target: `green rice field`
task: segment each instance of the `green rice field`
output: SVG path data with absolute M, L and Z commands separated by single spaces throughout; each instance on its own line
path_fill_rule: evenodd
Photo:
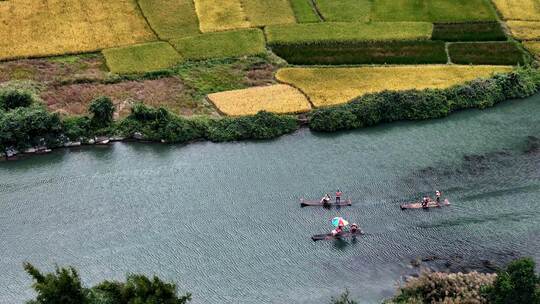
M 103 51 L 107 64 L 107 65 L 112 72 L 121 74 L 128 73 L 138 73 L 158 70 L 166 68 L 179 63 L 183 60 L 182 56 L 169 44 L 165 42 L 154 42 L 143 44 L 123 47 L 108 49 Z

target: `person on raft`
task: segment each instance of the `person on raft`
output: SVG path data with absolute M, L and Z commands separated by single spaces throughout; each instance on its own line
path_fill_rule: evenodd
M 324 195 L 321 200 L 321 203 L 325 205 L 329 204 L 331 199 L 328 193 Z
M 355 233 L 357 232 L 359 228 L 357 224 L 356 223 L 352 223 L 354 224 L 351 224 L 350 229 L 349 229 L 351 233 Z
M 426 196 L 424 196 L 422 200 L 422 206 L 423 208 L 427 208 L 430 201 L 430 199 Z
M 336 192 L 335 200 L 336 204 L 339 204 L 341 200 L 342 192 L 338 189 Z
M 435 196 L 437 204 L 440 205 L 441 192 L 438 190 L 435 191 Z

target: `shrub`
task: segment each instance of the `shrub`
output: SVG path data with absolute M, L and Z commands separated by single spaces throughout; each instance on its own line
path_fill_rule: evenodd
M 28 90 L 16 89 L 7 89 L 3 90 L 0 90 L 0 108 L 5 110 L 9 110 L 14 109 L 20 107 L 27 107 L 31 105 L 34 101 L 34 97 L 32 93 Z
M 81 138 L 89 137 L 91 133 L 91 119 L 86 116 L 71 116 L 73 117 L 68 117 L 63 120 L 64 135 L 68 137 L 71 141 L 77 141 Z
M 113 120 L 113 116 L 115 109 L 114 105 L 111 99 L 105 96 L 101 96 L 96 98 L 90 103 L 89 110 L 93 115 L 92 120 L 93 125 L 97 127 L 106 127 L 110 125 Z
M 506 269 L 498 272 L 497 278 L 492 286 L 485 289 L 485 294 L 491 303 L 496 304 L 516 304 L 527 303 L 536 304 L 540 303 L 540 278 L 535 273 L 535 262 L 530 258 L 523 258 L 514 261 L 507 265 Z

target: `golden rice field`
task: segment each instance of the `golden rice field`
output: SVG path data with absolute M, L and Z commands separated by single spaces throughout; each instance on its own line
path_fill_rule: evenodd
M 520 40 L 535 40 L 540 39 L 540 22 L 530 21 L 520 21 L 512 20 L 506 22 L 512 33 L 514 37 Z
M 505 66 L 488 66 L 426 65 L 422 66 L 410 65 L 408 66 L 345 67 L 335 68 L 284 68 L 277 71 L 276 78 L 281 82 L 286 83 L 298 88 L 308 96 L 312 104 L 317 107 L 327 106 L 344 103 L 364 94 L 378 92 L 385 90 L 400 90 L 434 88 L 445 88 L 481 77 L 487 77 L 494 73 L 507 72 L 513 68 Z
M 280 24 L 295 23 L 296 21 L 292 8 L 288 0 L 241 0 L 244 10 L 248 17 L 249 21 L 252 26 L 262 26 L 276 24 Z
M 17 0 L 17 1 L 0 1 L 0 59 L 56 55 L 70 53 L 89 52 L 111 47 L 148 41 L 157 39 L 141 15 L 135 0 L 117 0 L 113 1 L 91 0 Z
M 509 20 L 521 20 L 536 21 L 540 21 L 540 2 L 536 0 L 492 0 L 496 7 L 502 15 L 504 19 Z
M 215 104 L 219 111 L 227 115 L 235 116 L 252 115 L 257 113 L 262 110 L 277 113 L 300 113 L 309 111 L 311 108 L 308 100 L 300 91 L 288 85 L 279 84 L 269 86 L 249 88 L 216 93 L 208 95 L 208 99 Z
M 523 43 L 524 47 L 526 48 L 537 57 L 540 57 L 540 41 L 527 41 Z
M 251 25 L 242 7 L 242 4 L 240 0 L 220 0 L 217 2 L 214 0 L 194 0 L 195 6 L 199 21 L 200 31 L 205 32 L 224 31 L 233 29 L 246 28 L 251 26 Z

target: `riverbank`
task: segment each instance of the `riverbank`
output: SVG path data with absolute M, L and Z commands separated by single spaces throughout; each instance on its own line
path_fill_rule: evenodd
M 175 114 L 164 108 L 155 108 L 140 104 L 133 105 L 130 115 L 117 121 L 112 120 L 114 107 L 108 98 L 97 98 L 91 116 L 68 117 L 63 119 L 39 106 L 30 92 L 6 90 L 0 95 L 0 99 L 3 109 L 0 113 L 0 129 L 4 135 L 0 138 L 0 147 L 6 158 L 13 158 L 20 153 L 46 153 L 55 148 L 99 144 L 106 144 L 112 141 L 134 140 L 167 143 L 187 143 L 204 140 L 216 142 L 263 139 L 272 139 L 292 132 L 304 125 L 315 131 L 328 132 L 372 126 L 381 123 L 403 120 L 420 120 L 440 118 L 459 110 L 471 108 L 487 108 L 505 100 L 529 97 L 540 90 L 540 71 L 530 67 L 516 69 L 508 74 L 497 74 L 487 79 L 479 79 L 446 89 L 434 89 L 399 91 L 395 92 L 389 91 L 361 96 L 346 104 L 316 109 L 302 116 L 280 115 L 266 112 L 240 117 L 201 117 L 186 118 Z M 105 122 L 100 116 L 106 115 Z

